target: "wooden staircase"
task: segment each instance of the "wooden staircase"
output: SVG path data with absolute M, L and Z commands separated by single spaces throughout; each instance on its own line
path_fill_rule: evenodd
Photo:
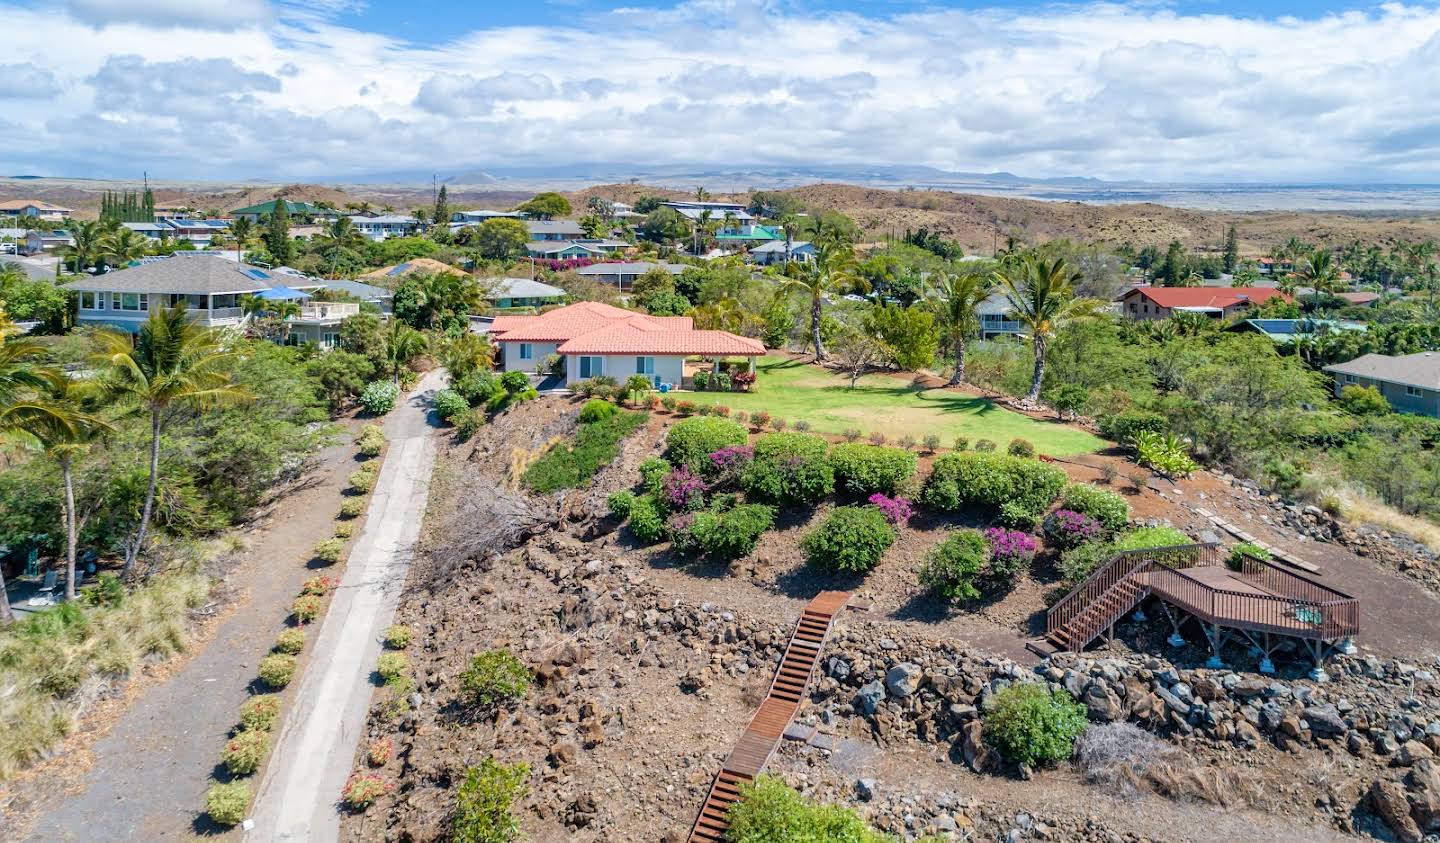
M 1148 584 L 1143 582 L 1144 573 L 1132 572 L 1103 592 L 1068 623 L 1047 631 L 1046 640 L 1058 650 L 1079 652 L 1112 624 L 1140 603 L 1149 591 Z
M 739 787 L 757 777 L 808 694 L 815 667 L 830 631 L 834 616 L 845 607 L 851 596 L 849 592 L 827 591 L 816 596 L 804 609 L 785 651 L 766 698 L 761 704 L 712 783 L 688 838 L 691 843 L 721 843 L 728 828 L 727 811 L 739 798 Z

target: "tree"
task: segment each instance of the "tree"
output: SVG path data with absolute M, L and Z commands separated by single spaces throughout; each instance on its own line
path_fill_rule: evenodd
M 526 202 L 517 207 L 516 210 L 543 220 L 567 216 L 573 211 L 568 200 L 560 194 L 555 192 L 543 192 L 536 195 Z
M 647 239 L 664 244 L 672 244 L 686 238 L 691 233 L 691 224 L 689 220 L 672 207 L 662 206 L 650 212 L 640 227 L 640 233 Z
M 601 239 L 609 233 L 609 225 L 600 215 L 588 214 L 580 218 L 579 224 L 586 237 L 592 239 Z
M 979 319 L 977 308 L 989 296 L 991 289 L 990 279 L 976 272 L 956 275 L 947 275 L 938 284 L 932 302 L 946 339 L 955 357 L 955 369 L 949 381 L 950 386 L 960 385 L 965 379 L 965 358 L 968 340 L 979 332 Z
M 1298 268 L 1298 277 L 1319 294 L 1332 294 L 1339 280 L 1339 270 L 1330 251 L 1322 249 L 1316 249 L 1304 257 Z
M 441 185 L 434 206 L 432 216 L 432 220 L 435 226 L 447 228 L 451 217 L 451 212 L 449 207 L 447 189 L 445 185 Z
M 250 217 L 241 217 L 236 219 L 231 223 L 230 230 L 239 250 L 243 251 L 251 245 L 255 235 L 255 227 Z
M 1071 320 L 1094 311 L 1095 304 L 1089 300 L 1075 297 L 1073 286 L 1079 275 L 1062 259 L 1047 262 L 1028 255 L 995 272 L 995 276 L 1016 317 L 1025 327 L 1030 335 L 1034 356 L 1034 366 L 1031 385 L 1024 401 L 1032 405 L 1038 400 L 1044 377 L 1046 352 L 1050 341 L 1058 330 Z
M 487 338 L 469 330 L 459 335 L 446 340 L 442 348 L 441 359 L 449 373 L 452 383 L 477 370 L 490 370 L 493 364 L 494 348 Z
M 707 189 L 702 186 L 697 186 L 694 192 L 695 200 L 697 202 L 705 202 L 709 200 L 711 194 Z
M 484 221 L 475 229 L 474 242 L 482 257 L 492 260 L 513 260 L 526 256 L 529 239 L 529 231 L 524 222 L 517 219 L 505 217 L 496 217 Z
M 469 314 L 479 311 L 482 301 L 481 291 L 474 277 L 456 272 L 417 273 L 408 277 L 395 292 L 393 307 L 396 318 L 418 329 L 438 328 L 451 336 L 468 329 Z
M 1233 273 L 1237 267 L 1239 255 L 1238 250 L 1238 235 L 1236 227 L 1232 224 L 1227 230 L 1225 239 L 1222 263 L 1223 269 L 1226 273 Z
M 886 358 L 888 352 L 884 343 L 867 332 L 854 328 L 848 328 L 840 333 L 833 341 L 833 350 L 842 370 L 849 376 L 849 386 L 852 390 L 860 378 Z
M 148 243 L 144 236 L 128 228 L 120 227 L 107 233 L 100 241 L 101 253 L 106 266 L 123 266 L 144 256 L 147 250 Z
M 908 308 L 895 305 L 880 305 L 872 308 L 866 319 L 867 330 L 879 338 L 884 343 L 889 360 L 901 370 L 918 370 L 927 366 L 933 361 L 938 345 L 940 330 L 936 327 L 934 313 L 922 308 Z
M 788 287 L 802 290 L 809 296 L 811 320 L 810 331 L 816 361 L 825 360 L 825 354 L 821 336 L 821 327 L 823 304 L 827 295 L 858 287 L 864 288 L 866 282 L 855 273 L 856 263 L 851 246 L 828 242 L 818 246 L 815 260 L 799 268 L 800 278 L 785 278 L 784 284 Z
M 397 385 L 400 380 L 400 372 L 408 365 L 409 361 L 423 353 L 426 348 L 425 337 L 419 332 L 397 319 L 391 321 L 390 328 L 385 335 L 384 355 L 387 369 Z
M 1183 286 L 1185 279 L 1190 273 L 1183 246 L 1177 239 L 1170 243 L 1165 256 L 1155 276 L 1156 281 L 1163 286 Z
M 273 211 L 269 216 L 266 231 L 263 238 L 267 250 L 277 265 L 287 265 L 295 259 L 295 245 L 290 233 L 290 224 L 287 200 L 277 199 Z
M 136 534 L 126 549 L 122 577 L 129 578 L 143 546 L 153 510 L 158 481 L 162 433 L 180 410 L 204 412 L 237 404 L 249 399 L 250 392 L 233 384 L 229 369 L 238 359 L 238 355 L 224 346 L 219 332 L 194 325 L 188 318 L 184 304 L 179 304 L 152 312 L 135 337 L 120 331 L 101 331 L 97 336 L 101 349 L 93 361 L 101 376 L 96 387 L 106 396 L 120 402 L 135 402 L 150 419 L 150 458 L 147 490 Z
M 103 221 L 78 221 L 72 226 L 71 233 L 72 242 L 62 248 L 62 257 L 71 264 L 71 271 L 77 274 L 101 260 L 103 253 L 103 240 L 109 229 Z

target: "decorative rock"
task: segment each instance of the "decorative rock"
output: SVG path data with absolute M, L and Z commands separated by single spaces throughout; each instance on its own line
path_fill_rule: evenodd
M 1418 825 L 1410 814 L 1410 806 L 1403 789 L 1397 782 L 1377 780 L 1371 786 L 1369 793 L 1372 806 L 1376 813 L 1394 833 L 1397 839 L 1403 843 L 1421 843 L 1422 835 Z
M 1399 751 L 1392 763 L 1401 766 L 1411 766 L 1420 761 L 1434 758 L 1434 753 L 1420 741 L 1410 740 L 1400 746 Z
M 875 780 L 870 778 L 860 778 L 855 783 L 855 789 L 857 797 L 861 800 L 867 802 L 873 800 L 877 793 L 877 784 Z
M 918 689 L 923 676 L 923 672 L 919 665 L 907 662 L 895 665 L 886 673 L 886 687 L 892 696 L 900 698 L 908 697 Z
M 878 679 L 861 687 L 855 696 L 855 706 L 866 716 L 874 715 L 880 703 L 885 697 L 885 688 Z

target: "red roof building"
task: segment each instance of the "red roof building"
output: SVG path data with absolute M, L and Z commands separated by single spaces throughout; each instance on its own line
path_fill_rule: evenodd
M 1276 289 L 1260 287 L 1155 287 L 1137 287 L 1120 298 L 1122 312 L 1128 318 L 1140 320 L 1169 318 L 1174 311 L 1198 312 L 1217 319 L 1230 318 L 1251 307 L 1265 304 L 1274 299 L 1290 303 L 1292 298 Z
M 752 361 L 766 352 L 762 342 L 722 331 L 694 329 L 691 317 L 657 317 L 596 302 L 581 302 L 534 316 L 496 316 L 489 333 L 501 349 L 506 371 L 537 372 L 552 354 L 563 358 L 567 384 L 602 375 L 612 377 L 622 383 L 633 374 L 644 374 L 657 385 L 668 383 L 678 387 L 683 380 L 683 364 L 686 357 L 749 357 Z

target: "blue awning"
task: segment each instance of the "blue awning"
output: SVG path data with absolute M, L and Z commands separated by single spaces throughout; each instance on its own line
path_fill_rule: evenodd
M 290 300 L 311 298 L 309 294 L 282 285 L 258 292 L 257 298 L 268 300 Z

